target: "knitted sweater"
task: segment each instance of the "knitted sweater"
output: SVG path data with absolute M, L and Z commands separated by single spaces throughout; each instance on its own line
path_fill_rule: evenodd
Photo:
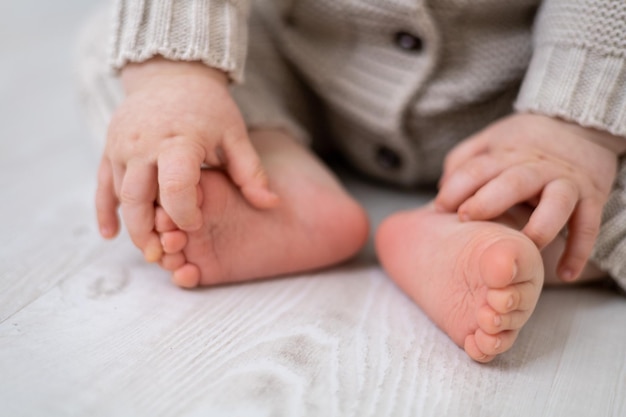
M 626 3 L 621 0 L 545 0 L 532 27 L 538 0 L 484 0 L 468 2 L 463 0 L 376 0 L 355 2 L 344 0 L 261 0 L 257 3 L 282 51 L 323 98 L 330 111 L 330 123 L 343 139 L 343 147 L 355 164 L 375 176 L 407 184 L 437 179 L 443 155 L 460 139 L 510 110 L 506 105 L 516 95 L 515 109 L 557 116 L 626 137 Z M 247 0 L 119 0 L 112 58 L 114 67 L 119 68 L 129 61 L 138 62 L 159 54 L 171 59 L 198 60 L 229 72 L 234 81 L 242 82 L 246 57 L 249 5 Z M 387 138 L 387 146 L 405 159 L 401 167 L 391 171 L 371 165 L 375 149 L 364 150 L 363 144 L 376 149 L 381 137 Z M 361 146 L 355 150 L 351 136 L 361 136 Z M 436 126 L 445 120 L 456 127 L 446 129 Z M 518 95 L 518 83 L 523 80 L 523 86 Z
M 315 110 L 349 160 L 367 174 L 385 180 L 407 185 L 437 180 L 444 156 L 457 142 L 514 109 L 555 116 L 626 137 L 626 2 L 622 0 L 328 0 L 255 0 L 252 26 L 248 26 L 251 7 L 247 0 L 118 0 L 111 61 L 117 70 L 128 62 L 140 62 L 158 54 L 171 59 L 198 60 L 228 72 L 235 84 L 247 80 L 237 98 L 248 124 L 281 124 L 306 141 L 308 127 L 296 109 L 303 106 L 293 87 L 302 81 L 314 92 L 323 108 Z M 616 189 L 606 210 L 603 228 L 594 256 L 597 263 L 626 282 L 626 192 L 619 184 L 626 184 L 626 170 L 623 166 Z M 295 80 L 281 71 L 277 63 L 284 61 L 296 71 Z M 259 94 L 269 78 L 273 90 L 268 94 Z M 268 65 L 274 74 L 258 76 Z

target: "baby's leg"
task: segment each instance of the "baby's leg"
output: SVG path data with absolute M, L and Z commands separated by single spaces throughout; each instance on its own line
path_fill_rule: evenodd
M 526 236 L 511 227 L 495 222 L 460 222 L 456 214 L 437 212 L 430 206 L 416 210 L 399 213 L 392 216 L 381 225 L 377 233 L 376 246 L 381 263 L 388 273 L 397 283 L 456 344 L 464 348 L 470 357 L 481 362 L 487 362 L 512 346 L 520 330 L 532 313 L 541 291 L 544 279 L 544 268 L 540 252 Z
M 368 236 L 368 222 L 365 211 L 346 193 L 337 180 L 310 151 L 297 143 L 281 131 L 251 131 L 251 139 L 261 158 L 269 178 L 271 187 L 281 198 L 278 208 L 263 211 L 252 208 L 243 198 L 223 172 L 214 170 L 203 170 L 200 186 L 204 224 L 200 231 L 186 234 L 176 228 L 162 209 L 158 210 L 156 222 L 166 254 L 161 263 L 164 268 L 173 271 L 173 282 L 183 287 L 190 287 L 240 281 L 274 276 L 325 267 L 342 261 L 354 255 L 364 244 Z

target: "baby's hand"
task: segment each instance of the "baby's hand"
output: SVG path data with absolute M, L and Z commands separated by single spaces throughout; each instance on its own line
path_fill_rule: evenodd
M 608 134 L 544 116 L 532 114 L 516 114 L 493 124 L 457 146 L 446 158 L 444 170 L 435 204 L 441 211 L 457 211 L 461 220 L 489 220 L 501 215 L 516 204 L 528 203 L 535 207 L 523 231 L 541 249 L 551 242 L 566 224 L 568 228 L 566 249 L 559 262 L 558 273 L 562 280 L 570 281 L 578 277 L 587 262 L 599 231 L 603 207 L 606 202 L 617 172 L 618 154 L 624 150 L 626 140 Z
M 258 156 L 248 138 L 246 127 L 227 87 L 228 81 L 224 73 L 197 63 L 168 61 L 158 58 L 142 64 L 134 64 L 123 69 L 122 80 L 128 96 L 114 114 L 109 127 L 106 145 L 99 171 L 96 205 L 101 234 L 105 237 L 113 237 L 118 231 L 117 207 L 121 204 L 122 216 L 133 241 L 143 252 L 148 261 L 157 261 L 162 255 L 161 244 L 154 230 L 155 204 L 157 200 L 181 230 L 194 231 L 201 227 L 202 219 L 199 204 L 198 186 L 202 165 L 223 168 L 242 192 L 247 201 L 257 208 L 269 208 L 277 203 L 277 196 L 269 190 L 267 178 Z

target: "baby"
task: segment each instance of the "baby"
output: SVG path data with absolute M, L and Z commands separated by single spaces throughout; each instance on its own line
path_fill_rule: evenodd
M 98 178 L 96 205 L 101 235 L 112 239 L 119 231 L 118 207 L 132 240 L 149 262 L 157 262 L 172 274 L 174 283 L 187 288 L 277 276 L 334 265 L 358 253 L 369 236 L 368 216 L 308 146 L 315 140 L 328 139 L 357 168 L 378 179 L 409 186 L 432 182 L 440 175 L 438 195 L 428 206 L 392 215 L 376 230 L 376 249 L 382 265 L 391 278 L 474 360 L 486 363 L 511 347 L 535 307 L 543 285 L 613 277 L 626 283 L 619 248 L 626 233 L 610 223 L 626 211 L 619 156 L 626 150 L 626 2 L 590 0 L 545 0 L 535 16 L 538 0 L 513 1 L 485 0 L 479 6 L 455 0 L 379 2 L 353 2 L 333 0 L 259 1 L 251 12 L 245 1 L 208 0 L 173 1 L 157 0 L 144 2 L 118 1 L 111 59 L 121 78 L 124 96 L 111 117 Z

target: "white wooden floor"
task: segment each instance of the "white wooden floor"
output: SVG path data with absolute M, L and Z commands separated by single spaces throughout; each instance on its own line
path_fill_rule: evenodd
M 185 292 L 168 284 L 168 274 L 144 263 L 125 235 L 111 244 L 98 239 L 92 204 L 97 157 L 81 124 L 74 94 L 71 54 L 76 29 L 94 2 L 82 0 L 0 2 L 0 416 L 475 416 L 626 416 L 626 299 L 603 289 L 547 290 L 514 349 L 490 365 L 479 365 L 467 359 L 380 271 L 369 250 L 351 264 L 323 272 L 264 282 Z M 421 204 L 425 197 L 394 194 L 350 180 L 351 188 L 367 204 L 375 221 L 395 208 Z

